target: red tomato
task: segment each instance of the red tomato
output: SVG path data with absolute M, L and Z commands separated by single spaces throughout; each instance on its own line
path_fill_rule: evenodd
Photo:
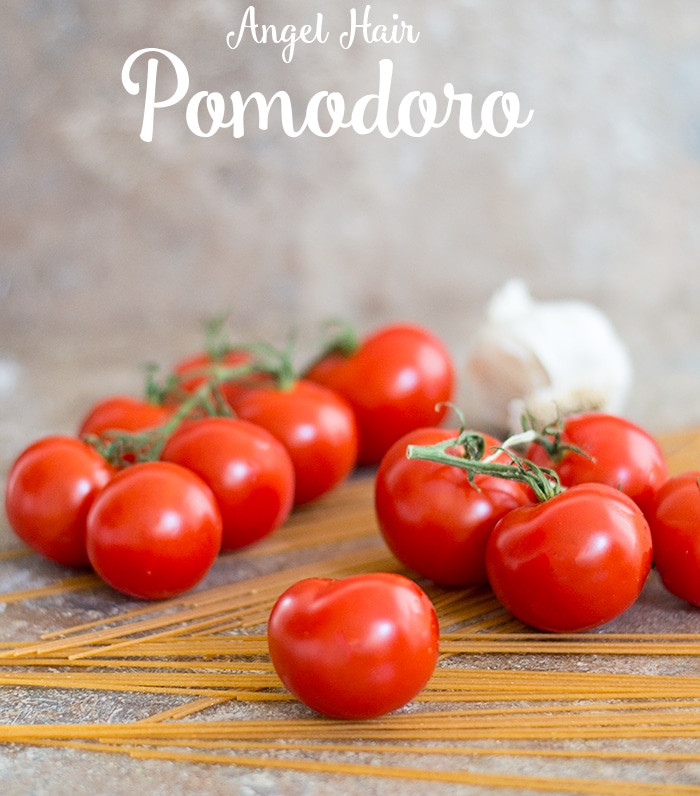
M 571 450 L 564 451 L 559 460 L 551 461 L 540 445 L 533 445 L 525 456 L 540 466 L 553 467 L 559 475 L 562 485 L 567 486 L 591 482 L 604 484 L 621 490 L 646 511 L 655 491 L 668 477 L 667 465 L 659 445 L 648 432 L 624 418 L 599 412 L 587 412 L 565 418 L 561 438 L 562 442 L 580 448 L 583 453 Z
M 406 458 L 407 445 L 431 445 L 456 437 L 459 432 L 442 429 L 427 428 L 410 432 L 395 443 L 381 461 L 375 481 L 375 507 L 380 530 L 389 547 L 399 561 L 420 575 L 444 586 L 468 586 L 486 582 L 485 551 L 488 538 L 496 522 L 505 514 L 518 506 L 533 502 L 534 497 L 529 488 L 519 482 L 483 475 L 476 475 L 471 486 L 466 472 L 452 465 Z M 485 436 L 486 451 L 500 444 L 495 438 Z
M 112 470 L 105 460 L 92 448 L 80 440 L 65 436 L 50 436 L 36 441 L 22 452 L 11 467 L 6 485 L 5 508 L 10 525 L 19 538 L 41 555 L 65 566 L 85 567 L 89 564 L 86 548 L 86 517 L 90 506 L 98 493 L 112 477 Z
M 577 632 L 601 625 L 613 619 L 630 607 L 639 595 L 650 570 L 652 550 L 651 534 L 644 516 L 636 504 L 622 492 L 606 485 L 589 483 L 574 486 L 539 504 L 518 508 L 505 515 L 496 525 L 488 541 L 486 552 L 486 568 L 493 591 L 506 608 L 521 621 L 541 630 L 556 632 Z
M 653 543 L 654 564 L 666 589 L 680 598 L 695 605 L 700 605 L 700 487 L 698 483 L 700 471 L 691 471 L 671 477 L 657 491 L 648 513 Z
M 304 380 L 298 380 L 288 390 L 272 386 L 252 387 L 239 394 L 231 404 L 238 416 L 266 428 L 285 446 L 293 462 L 295 473 L 295 505 L 306 503 L 324 494 L 339 484 L 354 468 L 357 458 L 357 428 L 352 410 L 343 399 L 332 391 L 321 386 Z
M 268 622 L 268 644 L 272 662 L 282 682 L 298 699 L 314 710 L 327 716 L 346 719 L 365 719 L 380 716 L 404 706 L 422 690 L 430 678 L 437 663 L 439 640 L 438 622 L 432 603 L 419 586 L 401 575 L 385 573 L 359 575 L 343 579 L 313 578 L 300 581 L 283 593 L 274 606 Z
M 87 519 L 87 549 L 89 558 L 96 572 L 115 589 L 138 599 L 163 599 L 185 592 L 197 584 L 206 574 L 219 552 L 222 534 L 222 520 L 213 493 L 199 477 L 185 468 L 169 462 L 143 462 L 120 471 L 100 493 L 91 506 Z
M 231 368 L 241 366 L 250 362 L 252 358 L 248 352 L 232 350 L 218 359 L 205 352 L 201 352 L 185 358 L 176 363 L 172 372 L 179 377 L 178 386 L 187 393 L 193 392 L 207 381 L 208 376 L 206 371 L 216 365 Z
M 284 446 L 266 429 L 244 420 L 225 417 L 208 417 L 183 424 L 171 435 L 162 452 L 161 459 L 187 467 L 201 477 L 213 491 L 222 515 L 223 527 L 222 550 L 235 550 L 259 540 L 279 527 L 288 517 L 293 504 L 294 490 L 294 469 L 291 459 Z
M 350 403 L 357 417 L 360 441 L 359 464 L 366 465 L 378 463 L 394 442 L 408 432 L 417 428 L 438 425 L 446 413 L 446 408 L 435 409 L 440 403 L 451 401 L 455 387 L 454 369 L 449 353 L 440 341 L 422 327 L 409 325 L 390 325 L 382 328 L 364 340 L 354 352 L 348 355 L 333 352 L 307 370 L 306 377 L 338 392 Z
M 137 432 L 160 426 L 168 421 L 172 414 L 172 408 L 151 403 L 133 397 L 120 395 L 108 397 L 96 403 L 89 411 L 80 425 L 79 436 L 94 435 L 98 436 L 112 431 L 125 432 Z
M 170 397 L 171 402 L 179 397 L 190 395 L 207 382 L 213 383 L 213 370 L 208 376 L 206 371 L 216 365 L 229 369 L 237 369 L 252 363 L 253 357 L 249 352 L 234 350 L 217 359 L 206 353 L 200 353 L 184 359 L 177 363 L 173 370 L 174 375 L 178 377 L 178 387 Z M 237 377 L 222 381 L 219 386 L 220 391 L 227 403 L 231 405 L 241 393 L 250 387 L 273 382 L 273 378 L 266 372 L 253 372 L 246 375 L 241 374 Z

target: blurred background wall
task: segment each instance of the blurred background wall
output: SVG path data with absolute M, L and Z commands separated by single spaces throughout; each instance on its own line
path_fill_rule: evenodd
M 659 431 L 700 422 L 700 3 L 692 0 L 381 0 L 370 3 L 372 18 L 381 24 L 403 19 L 421 33 L 418 43 L 337 45 L 335 37 L 347 24 L 354 1 L 258 0 L 257 20 L 278 25 L 313 23 L 319 10 L 331 35 L 327 44 L 297 44 L 292 63 L 284 63 L 279 46 L 246 41 L 235 51 L 226 46 L 226 34 L 238 27 L 248 3 L 238 0 L 2 0 L 0 19 L 0 437 L 7 453 L 42 432 L 72 429 L 90 400 L 111 391 L 140 389 L 143 361 L 169 362 L 201 345 L 201 319 L 226 311 L 235 337 L 262 337 L 281 342 L 295 329 L 303 353 L 327 316 L 344 316 L 364 331 L 390 320 L 413 320 L 431 327 L 451 348 L 460 369 L 489 295 L 509 277 L 522 276 L 538 298 L 584 298 L 607 312 L 631 350 L 637 379 L 629 415 Z M 223 130 L 210 138 L 198 138 L 185 125 L 185 102 L 157 112 L 152 143 L 139 139 L 144 99 L 125 92 L 120 69 L 130 54 L 148 46 L 172 51 L 186 64 L 194 91 L 288 92 L 299 111 L 317 90 L 339 90 L 349 103 L 377 89 L 379 59 L 394 60 L 392 94 L 397 100 L 413 89 L 441 94 L 445 82 L 474 95 L 476 108 L 492 90 L 514 91 L 533 121 L 504 138 L 465 139 L 453 121 L 421 138 L 361 136 L 349 129 L 324 140 L 308 133 L 290 138 L 274 120 L 266 132 L 250 124 L 240 140 Z

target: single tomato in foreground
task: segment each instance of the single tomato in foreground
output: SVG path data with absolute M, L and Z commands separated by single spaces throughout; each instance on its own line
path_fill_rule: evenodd
M 184 423 L 170 436 L 161 454 L 161 459 L 186 467 L 200 476 L 211 489 L 221 512 L 223 525 L 222 551 L 236 550 L 259 540 L 268 535 L 284 523 L 292 510 L 294 494 L 294 468 L 287 450 L 270 432 L 260 426 L 238 418 L 224 417 L 208 417 Z
M 298 582 L 283 593 L 273 607 L 268 624 L 268 643 L 271 660 L 281 680 L 291 693 L 313 710 L 331 717 L 345 719 L 369 719 L 394 711 L 411 701 L 427 684 L 437 664 L 439 641 L 438 620 L 432 603 L 420 587 L 404 576 L 390 573 L 374 573 L 352 576 L 344 579 L 312 578 Z
M 78 436 L 94 435 L 99 436 L 109 432 L 137 432 L 163 425 L 169 420 L 173 409 L 130 396 L 116 395 L 107 397 L 94 404 L 80 423 Z
M 577 447 L 580 451 L 563 448 L 551 459 L 540 445 L 533 444 L 525 456 L 540 466 L 552 467 L 558 474 L 562 484 L 566 487 L 584 483 L 599 483 L 618 488 L 634 500 L 642 510 L 646 512 L 654 493 L 668 477 L 668 468 L 662 452 L 657 442 L 647 431 L 625 418 L 600 412 L 586 412 L 564 418 L 560 439 L 561 444 Z
M 295 505 L 306 503 L 330 491 L 346 478 L 354 468 L 357 460 L 358 439 L 355 418 L 349 405 L 336 393 L 320 385 L 304 380 L 297 380 L 290 386 L 253 386 L 237 395 L 231 402 L 237 416 L 264 427 L 285 446 L 291 458 L 295 473 Z
M 39 439 L 26 448 L 14 462 L 8 475 L 5 494 L 5 506 L 9 524 L 20 539 L 31 548 L 45 557 L 65 566 L 84 567 L 90 565 L 86 548 L 86 519 L 88 511 L 96 496 L 112 477 L 113 471 L 102 456 L 86 443 L 68 436 L 54 435 Z
M 94 569 L 105 581 L 118 591 L 136 598 L 154 600 L 172 597 L 189 590 L 204 577 L 219 553 L 222 534 L 222 520 L 214 495 L 201 478 L 184 467 L 168 462 L 157 461 L 135 464 L 119 472 L 99 494 L 90 508 L 87 519 L 87 552 Z
M 652 541 L 648 523 L 638 506 L 622 492 L 606 485 L 582 484 L 571 487 L 539 504 L 518 508 L 505 515 L 496 525 L 488 541 L 486 552 L 486 569 L 493 591 L 506 608 L 521 621 L 538 629 L 553 632 L 576 632 L 597 627 L 617 617 L 633 604 L 641 592 L 650 570 L 652 555 Z
M 648 514 L 652 536 L 654 564 L 666 589 L 678 597 L 696 606 L 700 605 L 700 471 L 692 471 L 672 476 L 659 488 L 651 504 Z
M 359 431 L 360 444 L 358 462 L 362 465 L 377 464 L 395 441 L 411 430 L 440 423 L 448 409 L 440 405 L 452 400 L 455 387 L 454 369 L 450 354 L 440 340 L 419 325 L 395 324 L 383 327 L 359 342 L 350 350 L 329 352 L 307 370 L 305 377 L 336 391 L 348 401 L 356 415 Z
M 451 465 L 407 458 L 406 452 L 408 445 L 432 445 L 457 437 L 458 431 L 435 428 L 425 428 L 410 432 L 395 443 L 383 458 L 375 479 L 375 510 L 380 530 L 387 544 L 398 560 L 418 574 L 444 586 L 468 586 L 486 583 L 485 552 L 488 538 L 497 521 L 513 508 L 534 502 L 534 496 L 525 484 L 485 475 L 476 475 L 470 485 L 468 473 Z M 485 435 L 485 454 L 501 442 Z M 502 454 L 498 460 L 507 461 L 507 454 Z

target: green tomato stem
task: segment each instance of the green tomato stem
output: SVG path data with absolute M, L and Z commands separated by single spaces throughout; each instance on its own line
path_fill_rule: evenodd
M 215 365 L 206 369 L 207 380 L 186 398 L 178 407 L 169 420 L 159 426 L 140 432 L 132 433 L 117 431 L 113 434 L 108 431 L 100 435 L 89 435 L 84 439 L 101 454 L 112 465 L 122 467 L 141 462 L 158 460 L 168 439 L 185 420 L 197 417 L 201 413 L 208 416 L 232 416 L 233 412 L 220 391 L 221 385 L 228 381 L 235 381 L 261 370 L 255 363 L 247 363 L 243 365 L 226 367 Z M 191 372 L 187 378 L 193 378 Z
M 431 445 L 407 445 L 406 458 L 429 461 L 439 464 L 454 466 L 466 471 L 470 483 L 474 485 L 475 475 L 485 475 L 523 483 L 531 488 L 539 502 L 543 502 L 560 493 L 562 489 L 559 479 L 555 472 L 547 468 L 542 468 L 528 460 L 517 456 L 507 448 L 516 444 L 532 441 L 530 434 L 520 434 L 510 438 L 485 459 L 483 455 L 486 445 L 483 435 L 473 431 L 461 430 L 457 437 Z M 510 462 L 500 462 L 495 459 L 504 451 L 510 458 Z

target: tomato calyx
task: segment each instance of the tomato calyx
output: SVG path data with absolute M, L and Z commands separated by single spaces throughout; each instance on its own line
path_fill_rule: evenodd
M 355 328 L 348 322 L 341 319 L 332 318 L 326 321 L 323 326 L 323 331 L 325 338 L 325 343 L 318 358 L 319 360 L 331 354 L 339 354 L 346 357 L 351 355 L 359 349 L 361 343 L 360 338 Z
M 574 452 L 594 461 L 592 456 L 580 447 L 569 442 L 565 442 L 563 438 L 566 416 L 559 415 L 555 421 L 543 427 L 541 431 L 537 430 L 534 418 L 528 413 L 523 416 L 522 421 L 524 432 L 533 434 L 527 442 L 533 442 L 541 447 L 552 462 L 559 463 L 568 452 Z
M 510 449 L 534 440 L 537 433 L 533 429 L 511 436 L 500 445 L 487 450 L 484 435 L 476 431 L 462 428 L 457 436 L 431 445 L 408 445 L 406 451 L 407 458 L 424 460 L 457 467 L 465 471 L 472 487 L 479 489 L 474 482 L 475 475 L 487 475 L 526 484 L 531 488 L 538 502 L 544 502 L 561 493 L 563 489 L 559 477 L 555 471 L 549 468 L 539 466 L 527 459 L 518 456 Z M 511 460 L 507 462 L 495 460 L 504 452 Z

